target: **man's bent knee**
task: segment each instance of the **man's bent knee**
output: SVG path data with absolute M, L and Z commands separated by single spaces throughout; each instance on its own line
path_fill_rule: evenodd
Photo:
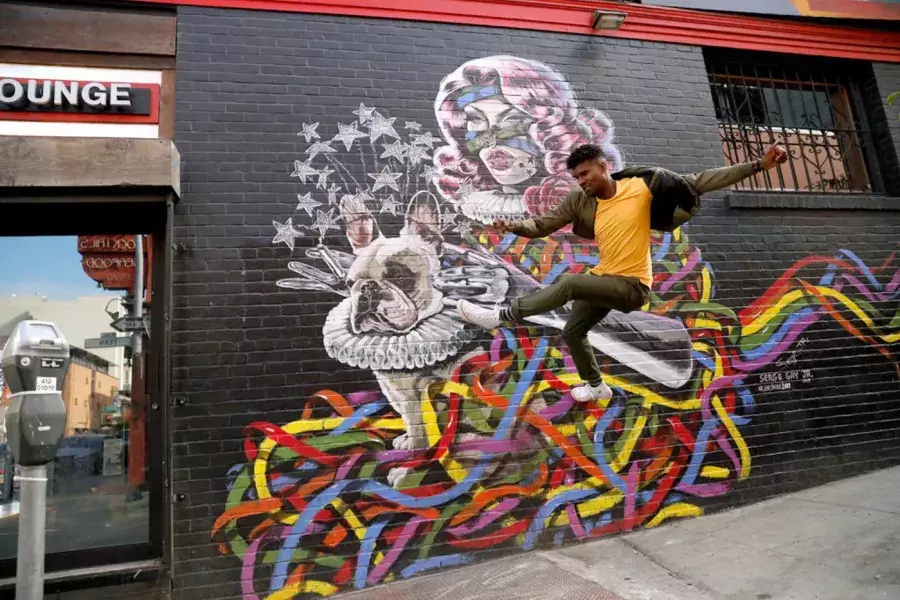
M 588 332 L 582 325 L 571 326 L 568 324 L 563 328 L 561 336 L 567 345 L 571 346 L 574 344 L 581 344 Z
M 563 296 L 567 302 L 573 300 L 573 294 L 575 286 L 577 280 L 575 275 L 570 274 L 566 274 L 559 279 L 555 285 L 557 289 L 557 293 Z

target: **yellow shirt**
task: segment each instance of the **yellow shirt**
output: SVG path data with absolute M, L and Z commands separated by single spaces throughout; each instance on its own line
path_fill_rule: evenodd
M 626 276 L 638 278 L 646 287 L 651 287 L 652 279 L 652 267 L 650 249 L 650 214 L 651 192 L 642 178 L 636 177 L 618 180 L 616 194 L 612 198 L 605 200 L 598 197 L 595 217 L 594 232 L 600 255 L 600 263 L 590 271 L 598 275 L 608 274 Z

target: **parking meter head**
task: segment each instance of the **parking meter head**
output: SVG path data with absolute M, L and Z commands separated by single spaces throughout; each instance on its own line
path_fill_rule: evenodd
M 29 391 L 46 392 L 60 391 L 65 378 L 69 363 L 69 346 L 58 326 L 51 322 L 27 320 L 19 323 L 9 337 L 2 354 L 2 366 L 4 377 L 12 394 Z
M 59 328 L 53 323 L 41 321 L 23 321 L 18 324 L 6 343 L 2 353 L 2 370 L 11 392 L 6 414 L 7 439 L 10 451 L 18 464 L 25 466 L 35 466 L 50 463 L 54 458 L 65 427 L 66 410 L 61 391 L 69 365 L 69 346 Z

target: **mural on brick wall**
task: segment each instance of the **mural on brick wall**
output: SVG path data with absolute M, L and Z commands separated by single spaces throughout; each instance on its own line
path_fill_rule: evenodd
M 615 396 L 606 403 L 575 405 L 568 391 L 579 379 L 559 335 L 566 313 L 545 315 L 515 329 L 498 329 L 491 338 L 455 317 L 455 304 L 461 297 L 491 305 L 597 264 L 593 247 L 565 234 L 535 241 L 497 233 L 482 226 L 496 216 L 516 218 L 547 211 L 574 185 L 563 167 L 568 150 L 587 141 L 604 144 L 618 168 L 624 164 L 614 144 L 613 124 L 600 112 L 581 106 L 563 77 L 547 65 L 512 57 L 490 57 L 468 62 L 442 80 L 435 105 L 439 137 L 412 121 L 400 122 L 386 110 L 361 104 L 326 140 L 320 123 L 304 123 L 300 136 L 305 149 L 291 173 L 300 188 L 296 212 L 273 224 L 290 273 L 277 282 L 281 290 L 331 292 L 335 300 L 321 333 L 327 354 L 348 367 L 372 371 L 372 389 L 344 395 L 326 388 L 299 403 L 295 422 L 278 424 L 260 420 L 246 425 L 245 460 L 231 469 L 226 508 L 211 532 L 223 551 L 241 559 L 244 597 L 279 599 L 305 594 L 322 596 L 473 561 L 478 550 L 560 544 L 702 514 L 702 500 L 723 495 L 751 472 L 752 452 L 742 434 L 756 408 L 748 378 L 785 357 L 803 331 L 819 319 L 831 318 L 894 361 L 889 346 L 898 340 L 898 315 L 878 313 L 898 292 L 900 274 L 891 258 L 871 268 L 849 251 L 801 259 L 754 302 L 737 312 L 717 302 L 715 273 L 683 229 L 653 237 L 654 290 L 650 304 L 634 314 L 613 313 L 591 336 Z M 311 234 L 319 242 L 301 252 L 294 240 Z M 809 381 L 815 374 L 801 369 L 792 377 Z

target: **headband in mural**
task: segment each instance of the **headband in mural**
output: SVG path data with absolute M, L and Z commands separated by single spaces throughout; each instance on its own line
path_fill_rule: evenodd
M 501 90 L 499 86 L 491 86 L 471 85 L 460 88 L 456 101 L 457 107 L 461 109 L 470 104 L 488 98 L 502 95 Z

